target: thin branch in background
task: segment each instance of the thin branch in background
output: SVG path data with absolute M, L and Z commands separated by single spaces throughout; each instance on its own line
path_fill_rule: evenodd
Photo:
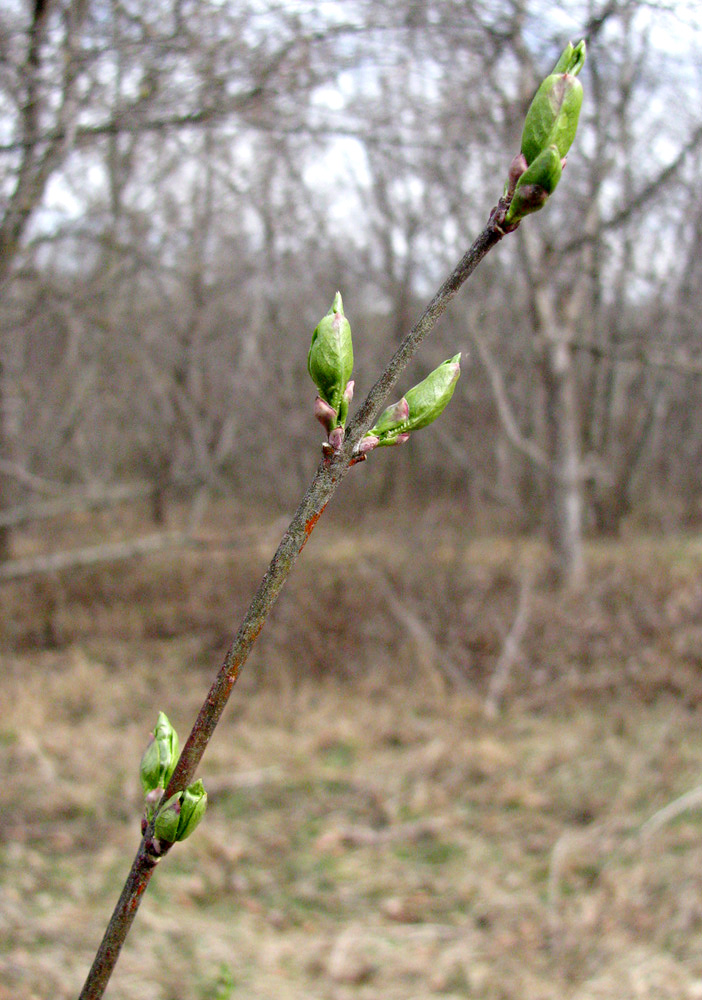
M 587 244 L 601 238 L 602 233 L 619 227 L 640 210 L 646 207 L 656 197 L 662 194 L 667 183 L 675 177 L 689 155 L 697 150 L 702 143 L 702 127 L 698 127 L 671 163 L 660 171 L 658 175 L 652 179 L 618 211 L 607 219 L 602 221 L 596 234 L 582 232 L 558 248 L 558 254 L 569 254 Z
M 700 785 L 675 799 L 652 815 L 640 828 L 639 832 L 642 838 L 648 838 L 659 832 L 663 826 L 673 821 L 679 816 L 688 811 L 702 807 L 702 785 Z
M 187 532 L 178 532 L 155 533 L 121 542 L 101 544 L 32 557 L 7 561 L 0 563 L 0 582 L 15 580 L 30 576 L 40 575 L 99 564 L 126 560 L 160 551 L 179 549 L 189 544 L 190 536 Z
M 550 475 L 554 475 L 554 469 L 545 452 L 534 443 L 523 436 L 509 402 L 501 373 L 484 339 L 476 330 L 477 324 L 472 316 L 468 329 L 470 337 L 490 382 L 493 397 L 500 421 L 510 444 L 540 469 Z
M 665 353 L 648 349 L 640 345 L 622 345 L 619 350 L 605 347 L 582 338 L 571 340 L 572 347 L 576 350 L 587 353 L 594 357 L 607 359 L 619 364 L 635 364 L 672 371 L 683 376 L 696 377 L 702 376 L 702 359 L 680 348 L 669 350 Z
M 154 533 L 119 542 L 106 543 L 4 562 L 0 563 L 0 582 L 20 579 L 29 576 L 40 575 L 104 563 L 122 561 L 162 551 L 180 549 L 195 544 L 195 535 L 202 521 L 209 499 L 209 492 L 203 485 L 195 494 L 185 529 Z M 84 509 L 107 506 L 152 493 L 154 488 L 143 484 L 135 487 L 125 486 L 84 498 Z M 45 511 L 63 511 L 66 501 L 55 501 L 53 505 L 48 502 L 45 506 L 44 516 L 52 516 Z M 66 510 L 82 509 L 70 506 Z M 0 515 L 0 526 L 4 523 Z
M 702 808 L 702 784 L 675 799 L 657 811 L 639 826 L 632 826 L 629 816 L 612 815 L 584 830 L 566 829 L 558 837 L 551 852 L 547 882 L 548 915 L 550 942 L 553 949 L 557 948 L 562 941 L 562 929 L 561 908 L 563 895 L 561 884 L 570 859 L 576 856 L 581 867 L 586 859 L 588 864 L 605 871 L 620 853 L 629 858 L 640 852 L 641 848 L 665 826 L 673 822 L 684 813 Z M 629 780 L 624 780 L 621 787 L 626 787 Z
M 0 527 L 8 526 L 15 527 L 32 522 L 79 512 L 109 507 L 151 495 L 155 489 L 152 483 L 134 483 L 92 487 L 80 493 L 65 491 L 63 496 L 58 496 L 54 499 L 36 503 L 23 504 L 0 511 Z M 0 473 L 4 472 L 1 462 Z
M 529 622 L 533 589 L 532 571 L 526 567 L 522 574 L 516 613 L 493 672 L 484 706 L 484 715 L 492 720 L 497 717 L 501 708 L 510 673 L 513 666 L 519 655 L 521 644 Z
M 549 939 L 551 948 L 555 949 L 561 940 L 560 902 L 561 894 L 560 888 L 564 870 L 569 857 L 577 850 L 579 854 L 583 854 L 590 845 L 592 837 L 592 831 L 570 830 L 564 831 L 558 838 L 551 852 L 547 882 L 548 920 Z
M 43 477 L 37 476 L 16 462 L 0 458 L 0 475 L 13 479 L 37 493 L 50 496 L 55 496 L 66 491 L 63 484 L 53 482 Z M 4 523 L 2 519 L 7 514 L 4 510 L 0 515 L 0 524 Z
M 446 828 L 446 820 L 442 817 L 437 817 L 400 823 L 379 829 L 360 825 L 354 825 L 335 827 L 322 834 L 317 841 L 317 848 L 324 851 L 334 851 L 342 847 L 358 847 L 377 846 L 404 842 L 411 843 L 435 837 Z
M 406 596 L 402 598 L 387 573 L 366 559 L 359 559 L 357 566 L 361 573 L 378 584 L 379 592 L 389 611 L 407 634 L 411 636 L 414 643 L 419 669 L 425 673 L 440 694 L 445 694 L 448 678 L 458 688 L 465 687 L 465 676 L 449 654 L 440 650 L 432 635 L 418 616 L 409 605 Z

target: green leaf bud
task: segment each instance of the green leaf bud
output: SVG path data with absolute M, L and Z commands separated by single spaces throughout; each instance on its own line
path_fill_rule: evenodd
M 441 414 L 452 397 L 460 372 L 460 352 L 452 358 L 446 360 L 397 402 L 392 404 L 383 411 L 374 427 L 369 430 L 359 444 L 358 451 L 364 453 L 378 446 L 390 446 L 406 443 L 410 433 L 431 423 Z
M 154 836 L 160 840 L 172 843 L 186 839 L 194 830 L 201 820 L 205 812 L 207 804 L 207 795 L 201 780 L 198 779 L 184 790 L 176 793 L 162 806 L 157 815 L 154 826 Z
M 140 778 L 145 797 L 157 789 L 164 790 L 168 784 L 175 768 L 179 754 L 179 740 L 176 732 L 164 712 L 160 712 L 157 721 L 152 738 L 142 757 L 140 767 Z
M 561 158 L 557 146 L 551 146 L 544 150 L 520 177 L 505 218 L 505 223 L 510 224 L 517 223 L 525 216 L 542 208 L 555 189 L 560 179 L 562 171 Z
M 426 378 L 407 393 L 406 398 L 410 412 L 409 423 L 405 430 L 412 431 L 426 426 L 431 423 L 442 413 L 452 396 L 458 379 L 460 375 L 460 352 L 452 358 L 445 361 Z
M 526 116 L 521 143 L 521 150 L 530 165 L 548 146 L 555 145 L 562 159 L 566 156 L 575 137 L 583 98 L 583 87 L 576 77 L 584 65 L 586 50 L 585 42 L 581 41 L 575 48 L 569 43 L 549 76 L 542 82 L 533 99 Z
M 313 332 L 308 358 L 308 371 L 318 390 L 320 399 L 331 408 L 331 412 L 317 406 L 316 413 L 329 432 L 338 426 L 344 426 L 351 395 L 347 391 L 353 367 L 353 350 L 350 324 L 344 315 L 341 293 L 337 292 L 330 310 L 322 319 Z

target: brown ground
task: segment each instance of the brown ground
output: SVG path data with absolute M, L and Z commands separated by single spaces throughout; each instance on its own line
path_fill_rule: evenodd
M 589 547 L 590 587 L 574 595 L 555 596 L 540 573 L 541 548 L 516 540 L 470 540 L 427 519 L 398 533 L 385 526 L 347 532 L 335 517 L 318 528 L 243 677 L 201 768 L 212 799 L 206 820 L 189 841 L 173 850 L 154 878 L 106 996 L 124 1000 L 308 1000 L 418 1000 L 435 997 L 492 1000 L 691 1000 L 702 997 L 702 792 L 669 815 L 658 810 L 702 785 L 702 542 L 698 539 L 623 542 Z M 1 643 L 0 1000 L 75 998 L 136 847 L 139 823 L 138 761 L 159 709 L 165 709 L 184 738 L 231 633 L 274 545 L 276 527 L 241 534 L 236 543 L 4 586 L 0 592 Z M 528 628 L 509 680 L 504 713 L 492 720 L 482 711 L 489 680 L 511 624 L 525 567 L 534 575 Z M 44 540 L 28 536 L 19 542 L 28 553 Z

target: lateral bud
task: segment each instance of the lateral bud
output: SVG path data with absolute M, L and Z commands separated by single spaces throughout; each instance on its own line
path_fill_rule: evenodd
M 510 199 L 513 194 L 519 180 L 528 167 L 526 157 L 521 152 L 513 158 L 508 174 L 507 182 L 505 188 L 504 197 Z
M 460 352 L 453 357 L 443 362 L 421 382 L 408 391 L 404 397 L 387 407 L 380 416 L 377 422 L 360 441 L 356 449 L 359 454 L 364 454 L 377 447 L 404 444 L 412 432 L 426 426 L 434 421 L 443 411 L 452 397 L 456 383 L 460 375 Z
M 204 788 L 202 781 L 199 779 L 186 788 L 170 797 L 157 813 L 154 828 L 154 835 L 157 839 L 172 843 L 184 840 L 194 831 L 204 815 L 207 805 L 207 794 Z

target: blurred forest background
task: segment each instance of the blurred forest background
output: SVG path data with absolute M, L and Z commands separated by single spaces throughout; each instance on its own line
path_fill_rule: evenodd
M 0 1000 L 76 997 L 139 838 L 138 762 L 159 709 L 167 711 L 183 738 L 321 452 L 306 361 L 311 332 L 339 288 L 354 331 L 356 394 L 361 399 L 436 287 L 483 226 L 501 191 L 531 96 L 568 41 L 587 40 L 582 123 L 556 196 L 491 253 L 412 363 L 403 390 L 460 349 L 464 371 L 443 418 L 399 449 L 384 449 L 350 471 L 268 622 L 203 765 L 212 806 L 200 830 L 158 873 L 118 967 L 111 994 L 129 1000 L 226 1000 L 230 997 L 530 1000 L 698 1000 L 702 995 L 702 341 L 702 17 L 694 0 L 318 0 L 4 0 L 0 14 L 0 755 Z
M 606 3 L 482 2 L 188 3 L 69 3 L 12 0 L 2 13 L 0 98 L 1 282 L 0 558 L 9 558 L 16 507 L 61 491 L 150 482 L 159 493 L 156 518 L 169 487 L 195 485 L 281 510 L 294 504 L 316 461 L 319 447 L 305 365 L 310 332 L 340 287 L 355 332 L 357 394 L 366 390 L 434 287 L 482 225 L 499 194 L 530 97 L 569 37 L 588 39 L 583 120 L 558 199 L 494 253 L 416 364 L 418 376 L 461 347 L 469 359 L 449 415 L 406 454 L 374 461 L 354 502 L 370 509 L 402 502 L 418 506 L 439 494 L 462 504 L 467 528 L 546 529 L 569 572 L 579 573 L 579 533 L 616 535 L 628 523 L 667 531 L 698 526 L 702 515 L 702 363 L 697 326 L 701 257 L 702 27 L 694 4 L 612 0 Z

